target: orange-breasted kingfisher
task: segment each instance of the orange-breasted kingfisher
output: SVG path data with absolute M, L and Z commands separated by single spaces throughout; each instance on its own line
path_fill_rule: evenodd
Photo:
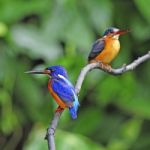
M 77 117 L 77 112 L 79 104 L 78 98 L 75 92 L 74 86 L 72 84 L 69 80 L 67 72 L 65 68 L 61 66 L 51 66 L 42 71 L 29 71 L 25 73 L 36 74 L 47 74 L 49 77 L 50 78 L 48 82 L 48 89 L 50 93 L 58 105 L 59 105 L 57 109 L 56 110 L 57 112 L 61 112 L 62 111 L 66 108 L 68 108 L 71 116 L 74 119 L 78 118 Z
M 93 44 L 92 48 L 88 57 L 88 62 L 91 63 L 96 62 L 100 62 L 105 65 L 104 66 L 104 67 L 108 68 L 107 67 L 111 69 L 111 66 L 109 65 L 112 60 L 118 55 L 120 48 L 119 36 L 128 32 L 130 31 L 128 30 L 122 30 L 112 27 L 108 28 L 104 33 L 103 36 L 99 39 Z

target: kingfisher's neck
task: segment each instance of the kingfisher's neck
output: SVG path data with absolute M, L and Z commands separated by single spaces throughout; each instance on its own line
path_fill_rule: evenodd
M 106 45 L 111 45 L 117 43 L 115 44 L 119 44 L 120 43 L 119 39 L 113 38 L 106 38 L 105 41 L 106 41 Z

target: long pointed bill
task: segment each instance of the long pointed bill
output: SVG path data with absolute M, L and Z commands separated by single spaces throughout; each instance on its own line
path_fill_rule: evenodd
M 120 30 L 114 33 L 116 36 L 117 34 L 122 35 L 127 33 L 131 31 L 128 30 Z
M 33 71 L 28 71 L 24 73 L 33 74 L 49 74 L 50 76 L 51 71 L 49 70 L 37 71 L 31 70 Z

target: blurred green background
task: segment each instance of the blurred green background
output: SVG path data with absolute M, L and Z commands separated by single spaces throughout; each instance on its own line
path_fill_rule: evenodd
M 102 35 L 105 29 L 111 26 L 117 27 L 121 29 L 130 29 L 131 32 L 121 37 L 121 51 L 119 55 L 112 65 L 116 68 L 131 62 L 139 56 L 144 55 L 150 48 L 150 0 L 93 0 L 32 0 L 1 0 L 0 3 L 0 149 L 5 150 L 47 150 L 47 143 L 44 137 L 48 126 L 52 118 L 54 111 L 57 106 L 47 90 L 47 85 L 48 77 L 40 75 L 29 76 L 23 72 L 33 69 L 41 69 L 53 65 L 59 64 L 64 66 L 67 70 L 71 81 L 74 85 L 81 69 L 87 62 L 87 57 L 93 42 Z M 150 61 L 147 61 L 131 72 L 126 73 L 120 76 L 113 76 L 98 70 L 94 70 L 88 74 L 84 82 L 79 96 L 80 106 L 77 120 L 71 120 L 67 109 L 63 114 L 55 135 L 57 150 L 150 150 L 150 70 Z

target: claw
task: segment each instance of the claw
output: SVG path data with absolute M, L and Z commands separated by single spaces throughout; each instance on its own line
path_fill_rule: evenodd
M 100 63 L 100 67 L 105 70 L 109 72 L 113 71 L 112 70 L 112 67 L 108 64 Z
M 102 62 L 100 61 L 92 60 L 88 63 L 94 63 L 99 62 L 100 66 L 100 68 L 101 68 L 106 71 L 109 72 L 113 71 L 112 70 L 112 67 L 108 64 Z
M 59 105 L 58 108 L 54 111 L 57 112 L 61 112 L 65 109 L 63 107 L 62 109 Z

